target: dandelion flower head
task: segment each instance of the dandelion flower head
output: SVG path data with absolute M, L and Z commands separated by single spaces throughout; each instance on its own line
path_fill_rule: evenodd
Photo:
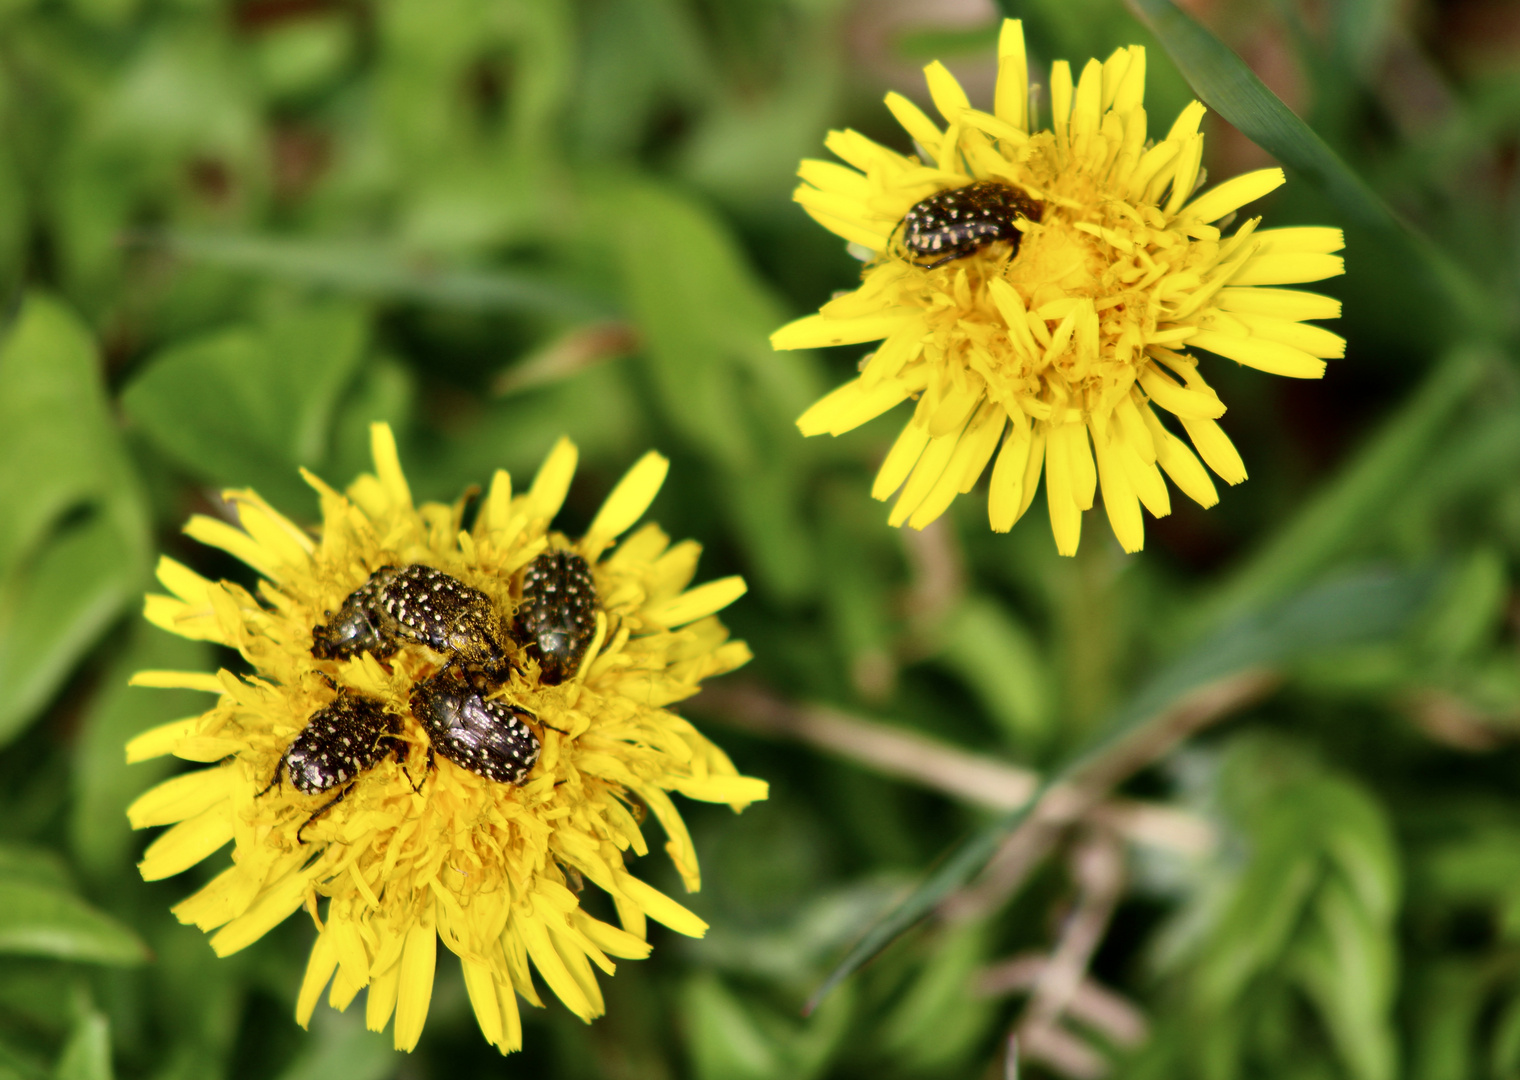
M 327 985 L 331 1005 L 343 1010 L 365 987 L 367 1026 L 381 1031 L 394 1015 L 394 1045 L 413 1049 L 428 1015 L 439 939 L 459 958 L 471 1003 L 485 1037 L 505 1053 L 522 1046 L 518 997 L 540 1006 L 540 983 L 585 1021 L 604 1011 L 595 968 L 611 975 L 614 959 L 647 956 L 646 919 L 697 937 L 706 925 L 688 909 L 628 871 L 624 856 L 647 853 L 639 822 L 647 810 L 665 831 L 668 853 L 688 891 L 701 885 L 694 846 L 670 793 L 740 808 L 767 795 L 765 782 L 739 775 L 723 752 L 667 707 L 694 693 L 703 679 L 742 665 L 751 654 L 713 615 L 745 591 L 741 578 L 727 578 L 690 588 L 700 550 L 694 542 L 674 543 L 653 523 L 616 540 L 642 516 L 666 476 L 666 459 L 650 453 L 623 477 L 579 541 L 550 529 L 576 469 L 577 450 L 564 439 L 551 452 L 528 491 L 514 495 L 509 475 L 498 470 L 471 529 L 461 529 L 468 502 L 414 505 L 387 426 L 371 431 L 375 468 L 341 493 L 308 475 L 321 497 L 323 523 L 315 536 L 294 525 L 249 490 L 227 493 L 241 527 L 198 515 L 186 533 L 239 558 L 261 576 L 256 590 L 206 579 L 168 557 L 157 568 L 168 594 L 148 597 L 145 616 L 168 631 L 237 649 L 253 674 L 141 671 L 136 684 L 196 688 L 219 695 L 209 712 L 142 733 L 127 746 L 130 761 L 168 754 L 206 765 L 148 790 L 128 811 L 134 827 L 172 825 L 148 849 L 139 869 L 149 881 L 186 871 L 232 842 L 232 864 L 173 910 L 179 919 L 213 933 L 210 945 L 223 956 L 240 950 L 304 907 L 319 929 L 299 994 L 296 1017 L 304 1026 Z M 419 683 L 447 675 L 447 658 L 418 643 L 379 659 L 369 651 L 335 661 L 313 656 L 314 632 L 381 566 L 428 566 L 483 594 L 509 627 L 529 564 L 551 551 L 584 558 L 595 587 L 594 629 L 576 668 L 554 682 L 519 649 L 509 674 L 480 693 L 530 726 L 539 755 L 520 783 L 498 782 L 430 753 L 428 734 L 408 706 Z M 333 791 L 307 795 L 277 778 L 285 754 L 317 713 L 341 695 L 378 704 L 394 728 L 393 749 Z M 618 926 L 591 915 L 580 901 L 591 884 L 607 895 Z
M 900 490 L 888 521 L 922 528 L 973 488 L 995 455 L 988 493 L 991 528 L 1007 532 L 1030 507 L 1043 469 L 1049 518 L 1059 552 L 1074 555 L 1097 489 L 1115 535 L 1126 552 L 1143 547 L 1142 505 L 1157 518 L 1171 512 L 1165 476 L 1203 507 L 1219 499 L 1207 468 L 1232 485 L 1247 478 L 1242 458 L 1217 422 L 1226 408 L 1201 375 L 1195 348 L 1283 377 L 1320 378 L 1327 359 L 1344 355 L 1344 339 L 1305 320 L 1339 316 L 1339 301 L 1288 287 L 1343 273 L 1341 230 L 1323 227 L 1259 228 L 1260 218 L 1248 218 L 1224 235 L 1237 210 L 1284 183 L 1280 168 L 1251 171 L 1195 196 L 1202 183 L 1202 104 L 1191 102 L 1161 141 L 1149 141 L 1143 101 L 1146 55 L 1137 45 L 1088 62 L 1075 84 L 1067 61 L 1054 63 L 1049 85 L 1050 130 L 1037 129 L 1020 22 L 1003 23 L 993 112 L 977 110 L 951 74 L 937 61 L 924 70 L 943 128 L 901 94 L 888 94 L 886 104 L 917 145 L 918 156 L 904 156 L 853 131 L 832 131 L 825 145 L 847 164 L 806 159 L 794 198 L 866 261 L 861 285 L 773 334 L 776 349 L 880 342 L 855 378 L 816 402 L 797 422 L 805 435 L 842 434 L 913 398 L 917 404 L 877 474 L 872 494 L 883 501 Z M 983 216 L 985 243 L 966 224 L 968 194 L 1001 191 L 1001 208 Z M 1176 418 L 1192 448 L 1157 416 L 1158 409 Z M 959 203 L 944 194 L 965 188 Z

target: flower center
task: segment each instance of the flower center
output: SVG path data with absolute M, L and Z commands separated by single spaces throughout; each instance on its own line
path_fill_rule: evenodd
M 1034 226 L 1024 235 L 1018 256 L 1009 266 L 1006 277 L 1018 290 L 1029 308 L 1036 309 L 1050 302 L 1071 297 L 1096 297 L 1101 292 L 1100 283 L 1105 262 L 1097 240 L 1089 234 L 1076 230 L 1063 212 L 1052 209 L 1043 224 Z

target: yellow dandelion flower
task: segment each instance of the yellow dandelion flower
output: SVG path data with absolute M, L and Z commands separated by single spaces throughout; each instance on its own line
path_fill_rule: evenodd
M 994 110 L 976 110 L 951 74 L 937 61 L 924 70 L 943 128 L 898 93 L 885 103 L 917 145 L 919 156 L 903 156 L 853 131 L 831 131 L 825 145 L 847 164 L 806 159 L 794 198 L 868 261 L 861 285 L 773 334 L 778 350 L 881 341 L 854 379 L 816 402 L 797 422 L 805 435 L 845 433 L 912 397 L 917 406 L 878 472 L 872 494 L 883 501 L 901 488 L 888 521 L 922 528 L 973 487 L 996 452 L 988 496 L 991 528 L 1007 532 L 1029 507 L 1043 468 L 1052 531 L 1063 555 L 1077 551 L 1082 518 L 1098 489 L 1113 530 L 1126 552 L 1143 547 L 1142 505 L 1157 518 L 1171 512 L 1163 471 L 1181 491 L 1205 507 L 1217 502 L 1216 489 L 1197 457 L 1230 485 L 1247 478 L 1242 459 L 1217 422 L 1226 408 L 1198 371 L 1194 347 L 1279 376 L 1320 378 L 1327 359 L 1344 355 L 1344 339 L 1304 320 L 1336 317 L 1341 307 L 1334 299 L 1286 287 L 1343 273 L 1341 230 L 1317 227 L 1262 229 L 1253 217 L 1225 237 L 1220 223 L 1285 181 L 1281 169 L 1262 169 L 1229 180 L 1200 195 L 1203 105 L 1193 101 L 1159 142 L 1149 140 L 1143 103 L 1146 51 L 1137 45 L 1088 63 L 1075 83 L 1065 60 L 1054 63 L 1049 88 L 1051 130 L 1036 130 L 1021 23 L 1003 23 Z M 1176 417 L 1197 455 L 1156 416 L 1156 407 Z
M 136 685 L 198 688 L 219 696 L 209 712 L 142 733 L 128 744 L 129 761 L 170 754 L 209 766 L 177 776 L 145 793 L 128 811 L 133 827 L 173 825 L 148 848 L 139 869 L 148 881 L 178 874 L 233 842 L 231 865 L 173 911 L 208 933 L 220 956 L 245 948 L 302 907 L 319 927 L 295 1012 L 303 1026 L 330 982 L 329 1003 L 342 1010 L 367 987 L 367 1026 L 380 1031 L 393 1017 L 396 1048 L 414 1048 L 428 1014 L 439 938 L 460 960 L 471 1003 L 485 1037 L 505 1053 L 522 1046 L 517 998 L 543 1004 L 532 971 L 575 1014 L 588 1021 L 604 1011 L 595 969 L 612 974 L 613 959 L 647 956 L 646 918 L 693 937 L 707 929 L 694 913 L 628 871 L 624 855 L 648 850 L 638 822 L 647 810 L 665 830 L 667 850 L 688 891 L 700 887 L 696 853 L 670 792 L 739 809 L 768 795 L 765 782 L 739 775 L 723 752 L 667 707 L 694 693 L 703 679 L 738 667 L 751 656 L 713 614 L 745 592 L 737 576 L 689 588 L 700 549 L 648 524 L 615 543 L 642 515 L 666 477 L 667 461 L 651 452 L 624 477 L 578 542 L 550 529 L 576 468 L 577 449 L 562 439 L 525 493 L 514 496 L 509 475 L 498 470 L 470 531 L 460 529 L 466 503 L 414 505 L 388 427 L 373 427 L 374 468 L 342 494 L 308 475 L 322 499 L 322 527 L 312 537 L 247 490 L 227 493 L 242 527 L 198 515 L 185 528 L 189 536 L 240 558 L 263 577 L 255 591 L 207 580 L 167 557 L 157 571 L 169 595 L 148 596 L 146 617 L 171 632 L 236 648 L 254 674 L 144 671 Z M 327 632 L 357 607 L 352 597 L 385 567 L 416 567 L 497 611 L 513 664 L 488 681 L 425 641 L 402 641 L 326 660 L 313 656 L 314 631 Z M 549 678 L 553 637 L 522 646 L 523 581 L 545 556 L 589 574 L 595 596 L 581 595 L 584 630 L 565 670 Z M 412 706 L 419 691 L 443 684 L 473 704 L 456 712 L 499 735 L 509 730 L 533 767 L 515 783 L 488 779 L 458 744 L 430 735 Z M 620 927 L 585 912 L 577 895 L 588 881 L 609 895 Z

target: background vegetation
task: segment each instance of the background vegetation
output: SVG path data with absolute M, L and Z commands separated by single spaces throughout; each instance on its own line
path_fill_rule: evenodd
M 347 1079 L 481 1075 L 719 1080 L 1002 1076 L 1007 1035 L 1018 1031 L 1027 1074 L 1448 1080 L 1520 1076 L 1520 676 L 1515 575 L 1520 563 L 1520 10 L 1504 0 L 1219 0 L 1192 6 L 1329 144 L 1267 110 L 1231 115 L 1290 165 L 1290 183 L 1265 206 L 1272 224 L 1346 224 L 1349 273 L 1325 289 L 1344 298 L 1348 353 L 1319 384 L 1297 384 L 1207 360 L 1253 479 L 1206 513 L 1180 499 L 1140 556 L 1123 556 L 1094 516 L 1078 559 L 1057 558 L 1040 506 L 1008 537 L 989 534 L 976 496 L 924 533 L 890 530 L 866 490 L 896 419 L 836 440 L 801 440 L 791 421 L 859 357 L 771 353 L 766 334 L 854 281 L 859 264 L 787 199 L 798 157 L 820 155 L 825 129 L 846 124 L 906 149 L 879 98 L 891 87 L 921 97 L 917 66 L 939 56 L 988 99 L 997 14 L 989 5 L 829 0 L 5 0 L 0 5 L 0 279 L 7 305 L 0 355 L 0 1077 Z M 742 816 L 688 805 L 709 885 L 690 905 L 714 926 L 704 942 L 661 935 L 651 961 L 620 965 L 605 1017 L 588 1030 L 556 1004 L 527 1018 L 526 1050 L 503 1062 L 476 1032 L 456 965 L 442 964 L 427 1033 L 411 1057 L 324 1005 L 307 1035 L 290 1018 L 312 928 L 299 919 L 227 961 L 167 911 L 195 882 L 141 883 L 123 807 L 171 765 L 123 765 L 126 736 L 205 706 L 194 694 L 125 688 L 134 669 L 240 662 L 149 628 L 137 613 L 158 550 L 218 577 L 247 571 L 177 534 L 192 511 L 220 512 L 220 488 L 251 485 L 303 521 L 317 509 L 298 464 L 342 484 L 366 464 L 366 424 L 391 422 L 419 497 L 450 499 L 501 465 L 524 477 L 561 432 L 579 441 L 584 461 L 564 522 L 581 526 L 620 473 L 650 446 L 675 459 L 656 517 L 706 545 L 705 574 L 744 573 L 753 591 L 725 617 L 758 657 L 689 709 L 774 794 Z M 1039 71 L 1136 41 L 1150 44 L 1150 116 L 1161 131 L 1191 92 L 1155 37 L 1114 0 L 1006 0 L 1025 22 Z M 1034 784 L 1114 724 L 1140 735 L 1142 754 L 1093 781 L 1079 818 L 1008 816 Z M 1136 0 L 1195 83 L 1252 108 L 1266 101 L 1160 0 Z M 912 906 L 876 938 L 932 912 L 801 1019 L 807 996 L 905 896 Z M 1264 151 L 1215 118 L 1205 153 L 1215 178 L 1264 163 Z M 1205 729 L 1171 749 L 1178 722 Z

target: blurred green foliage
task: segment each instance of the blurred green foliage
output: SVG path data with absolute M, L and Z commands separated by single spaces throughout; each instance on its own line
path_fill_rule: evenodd
M 582 525 L 624 468 L 652 446 L 674 458 L 655 518 L 706 545 L 704 574 L 744 573 L 753 591 L 727 618 L 758 658 L 730 682 L 783 703 L 821 703 L 1002 767 L 1050 772 L 1115 721 L 1139 717 L 1205 678 L 1266 658 L 1286 675 L 1281 689 L 1136 778 L 1124 793 L 1209 826 L 1216 843 L 1194 848 L 1126 833 L 1125 882 L 1089 973 L 1148 1024 L 1139 1042 L 1075 1022 L 1068 1035 L 1119 1076 L 1456 1078 L 1520 1076 L 1520 685 L 1515 578 L 1520 562 L 1520 171 L 1520 14 L 1505 4 L 1343 1 L 1210 4 L 1208 22 L 1322 138 L 1269 109 L 1291 181 L 1266 208 L 1271 222 L 1346 226 L 1345 358 L 1314 386 L 1212 365 L 1252 479 L 1207 513 L 1181 504 L 1127 557 L 1094 527 L 1078 559 L 1058 558 L 1038 507 L 1010 536 L 991 535 L 976 496 L 921 535 L 888 530 L 868 480 L 895 432 L 887 419 L 838 440 L 801 440 L 792 420 L 859 358 L 770 352 L 768 331 L 853 283 L 859 264 L 787 199 L 798 157 L 820 155 L 825 129 L 849 125 L 906 150 L 879 99 L 888 88 L 923 97 L 915 67 L 939 56 L 987 98 L 996 25 L 991 9 L 792 0 L 3 0 L 0 20 L 0 778 L 0 1078 L 309 1078 L 351 1080 L 486 1073 L 663 1080 L 996 1076 L 1022 1004 L 987 981 L 1005 958 L 1051 955 L 1085 902 L 1078 855 L 1094 822 L 1062 834 L 1022 891 L 974 917 L 935 919 L 907 933 L 803 1018 L 800 1007 L 864 934 L 923 882 L 958 837 L 1001 837 L 990 804 L 850 750 L 743 730 L 719 696 L 690 710 L 774 795 L 742 816 L 690 806 L 708 884 L 690 903 L 714 928 L 700 943 L 660 936 L 654 956 L 608 981 L 608 1015 L 587 1030 L 557 1005 L 528 1012 L 525 1051 L 503 1064 L 477 1034 L 457 967 L 443 963 L 425 1038 L 404 1062 L 350 1010 L 296 1029 L 290 1017 L 312 930 L 297 919 L 226 961 L 167 909 L 215 868 L 144 885 L 123 808 L 173 764 L 124 765 L 128 735 L 205 707 L 196 693 L 126 688 L 132 670 L 240 662 L 146 627 L 136 612 L 157 551 L 246 583 L 247 570 L 177 534 L 191 512 L 221 513 L 220 488 L 250 486 L 302 521 L 317 511 L 298 465 L 341 484 L 367 464 L 367 424 L 389 421 L 419 497 L 451 499 L 501 466 L 524 478 L 561 432 L 583 450 L 565 524 Z M 1153 134 L 1186 102 L 1200 71 L 1262 106 L 1209 36 L 1180 32 L 1160 0 L 1138 0 L 1164 44 L 1114 0 L 1006 0 L 1027 27 L 1037 66 L 1148 43 Z M 1215 178 L 1262 164 L 1263 151 L 1216 122 L 1205 162 Z M 1401 602 L 1367 608 L 1345 581 L 1392 581 Z M 1025 1071 L 1077 1076 L 1073 1060 L 1031 1049 Z M 1510 34 L 1474 32 L 1479 7 Z

